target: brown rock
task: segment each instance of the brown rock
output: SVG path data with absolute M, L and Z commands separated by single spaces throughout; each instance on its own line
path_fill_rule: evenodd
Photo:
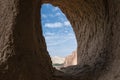
M 70 21 L 74 29 L 77 40 L 78 45 L 77 52 L 77 62 L 78 62 L 77 66 L 71 67 L 73 71 L 74 75 L 73 76 L 77 80 L 120 80 L 120 0 L 0 0 L 0 80 L 52 80 L 53 76 L 53 72 L 52 63 L 50 59 L 50 57 L 47 51 L 45 41 L 42 32 L 40 20 L 40 9 L 42 4 L 45 3 L 50 3 L 56 6 L 59 6 L 60 8 L 65 14 Z M 72 78 L 68 79 L 68 76 L 66 80 L 71 80 Z M 63 80 L 64 78 L 60 79 Z

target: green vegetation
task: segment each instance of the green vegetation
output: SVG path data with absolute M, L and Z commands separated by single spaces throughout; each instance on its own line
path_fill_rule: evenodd
M 65 64 L 60 64 L 59 64 L 56 63 L 51 65 L 55 66 L 63 66 Z

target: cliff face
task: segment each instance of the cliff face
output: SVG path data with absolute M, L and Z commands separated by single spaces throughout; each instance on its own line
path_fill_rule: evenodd
M 50 59 L 49 55 L 46 48 L 45 41 L 43 37 L 40 22 L 40 16 L 39 14 L 41 5 L 40 7 L 40 3 L 41 3 L 39 0 L 39 9 L 38 6 L 38 2 L 35 0 L 36 1 L 30 0 L 10 0 L 12 1 L 6 0 L 0 0 L 0 80 L 45 80 L 52 79 L 52 71 L 53 71 L 52 67 L 52 63 Z
M 73 51 L 71 54 L 66 57 L 65 56 L 64 67 L 65 67 L 73 65 L 77 65 L 77 51 Z
M 56 56 L 52 57 L 51 56 L 52 63 L 55 64 L 63 64 L 65 60 L 65 58 Z
M 120 78 L 120 0 L 0 0 L 0 80 L 52 80 L 53 76 L 53 72 L 52 63 L 50 59 L 50 57 L 47 51 L 46 46 L 42 33 L 39 11 L 40 13 L 41 4 L 46 3 L 50 3 L 56 6 L 59 6 L 60 8 L 65 14 L 70 21 L 74 29 L 77 40 L 78 47 L 77 50 L 77 62 L 78 62 L 77 66 L 72 67 L 73 71 L 72 72 L 77 79 L 78 80 L 119 80 Z M 65 79 L 66 80 L 68 80 L 72 79 L 70 76 L 70 79 Z M 63 78 L 60 80 L 64 80 Z

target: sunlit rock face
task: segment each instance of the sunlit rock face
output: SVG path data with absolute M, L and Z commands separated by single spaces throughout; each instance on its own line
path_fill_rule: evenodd
M 65 56 L 64 67 L 65 67 L 73 65 L 77 65 L 77 51 L 73 51 L 71 54 L 66 57 Z
M 54 56 L 55 57 L 51 57 L 52 63 L 54 64 L 58 64 L 56 63 L 60 64 L 63 64 L 65 60 L 65 58 L 64 57 Z
M 78 47 L 77 50 L 77 62 L 78 62 L 77 66 L 74 66 L 73 71 L 73 76 L 78 79 L 75 80 L 119 80 L 120 78 L 120 23 L 120 1 L 118 0 L 63 0 L 14 0 L 8 1 L 10 0 L 0 0 L 0 80 L 52 80 L 53 78 L 53 72 L 52 63 L 49 55 L 46 49 L 46 45 L 44 39 L 42 35 L 42 31 L 40 21 L 40 7 L 42 3 L 46 3 L 47 2 L 60 7 L 70 21 L 72 25 L 76 35 Z M 63 77 L 59 80 L 71 80 L 69 79 L 64 79 Z
M 53 67 L 54 67 L 59 70 L 61 69 L 59 68 L 62 68 L 64 64 L 65 58 L 64 57 L 54 56 L 55 57 L 51 57 Z

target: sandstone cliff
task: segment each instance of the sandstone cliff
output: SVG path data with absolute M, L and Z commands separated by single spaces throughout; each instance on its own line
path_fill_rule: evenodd
M 71 54 L 66 57 L 65 58 L 64 67 L 70 66 L 73 65 L 77 65 L 77 51 L 73 51 Z
M 55 64 L 63 64 L 65 60 L 65 58 L 56 56 L 52 57 L 51 56 L 52 63 Z

